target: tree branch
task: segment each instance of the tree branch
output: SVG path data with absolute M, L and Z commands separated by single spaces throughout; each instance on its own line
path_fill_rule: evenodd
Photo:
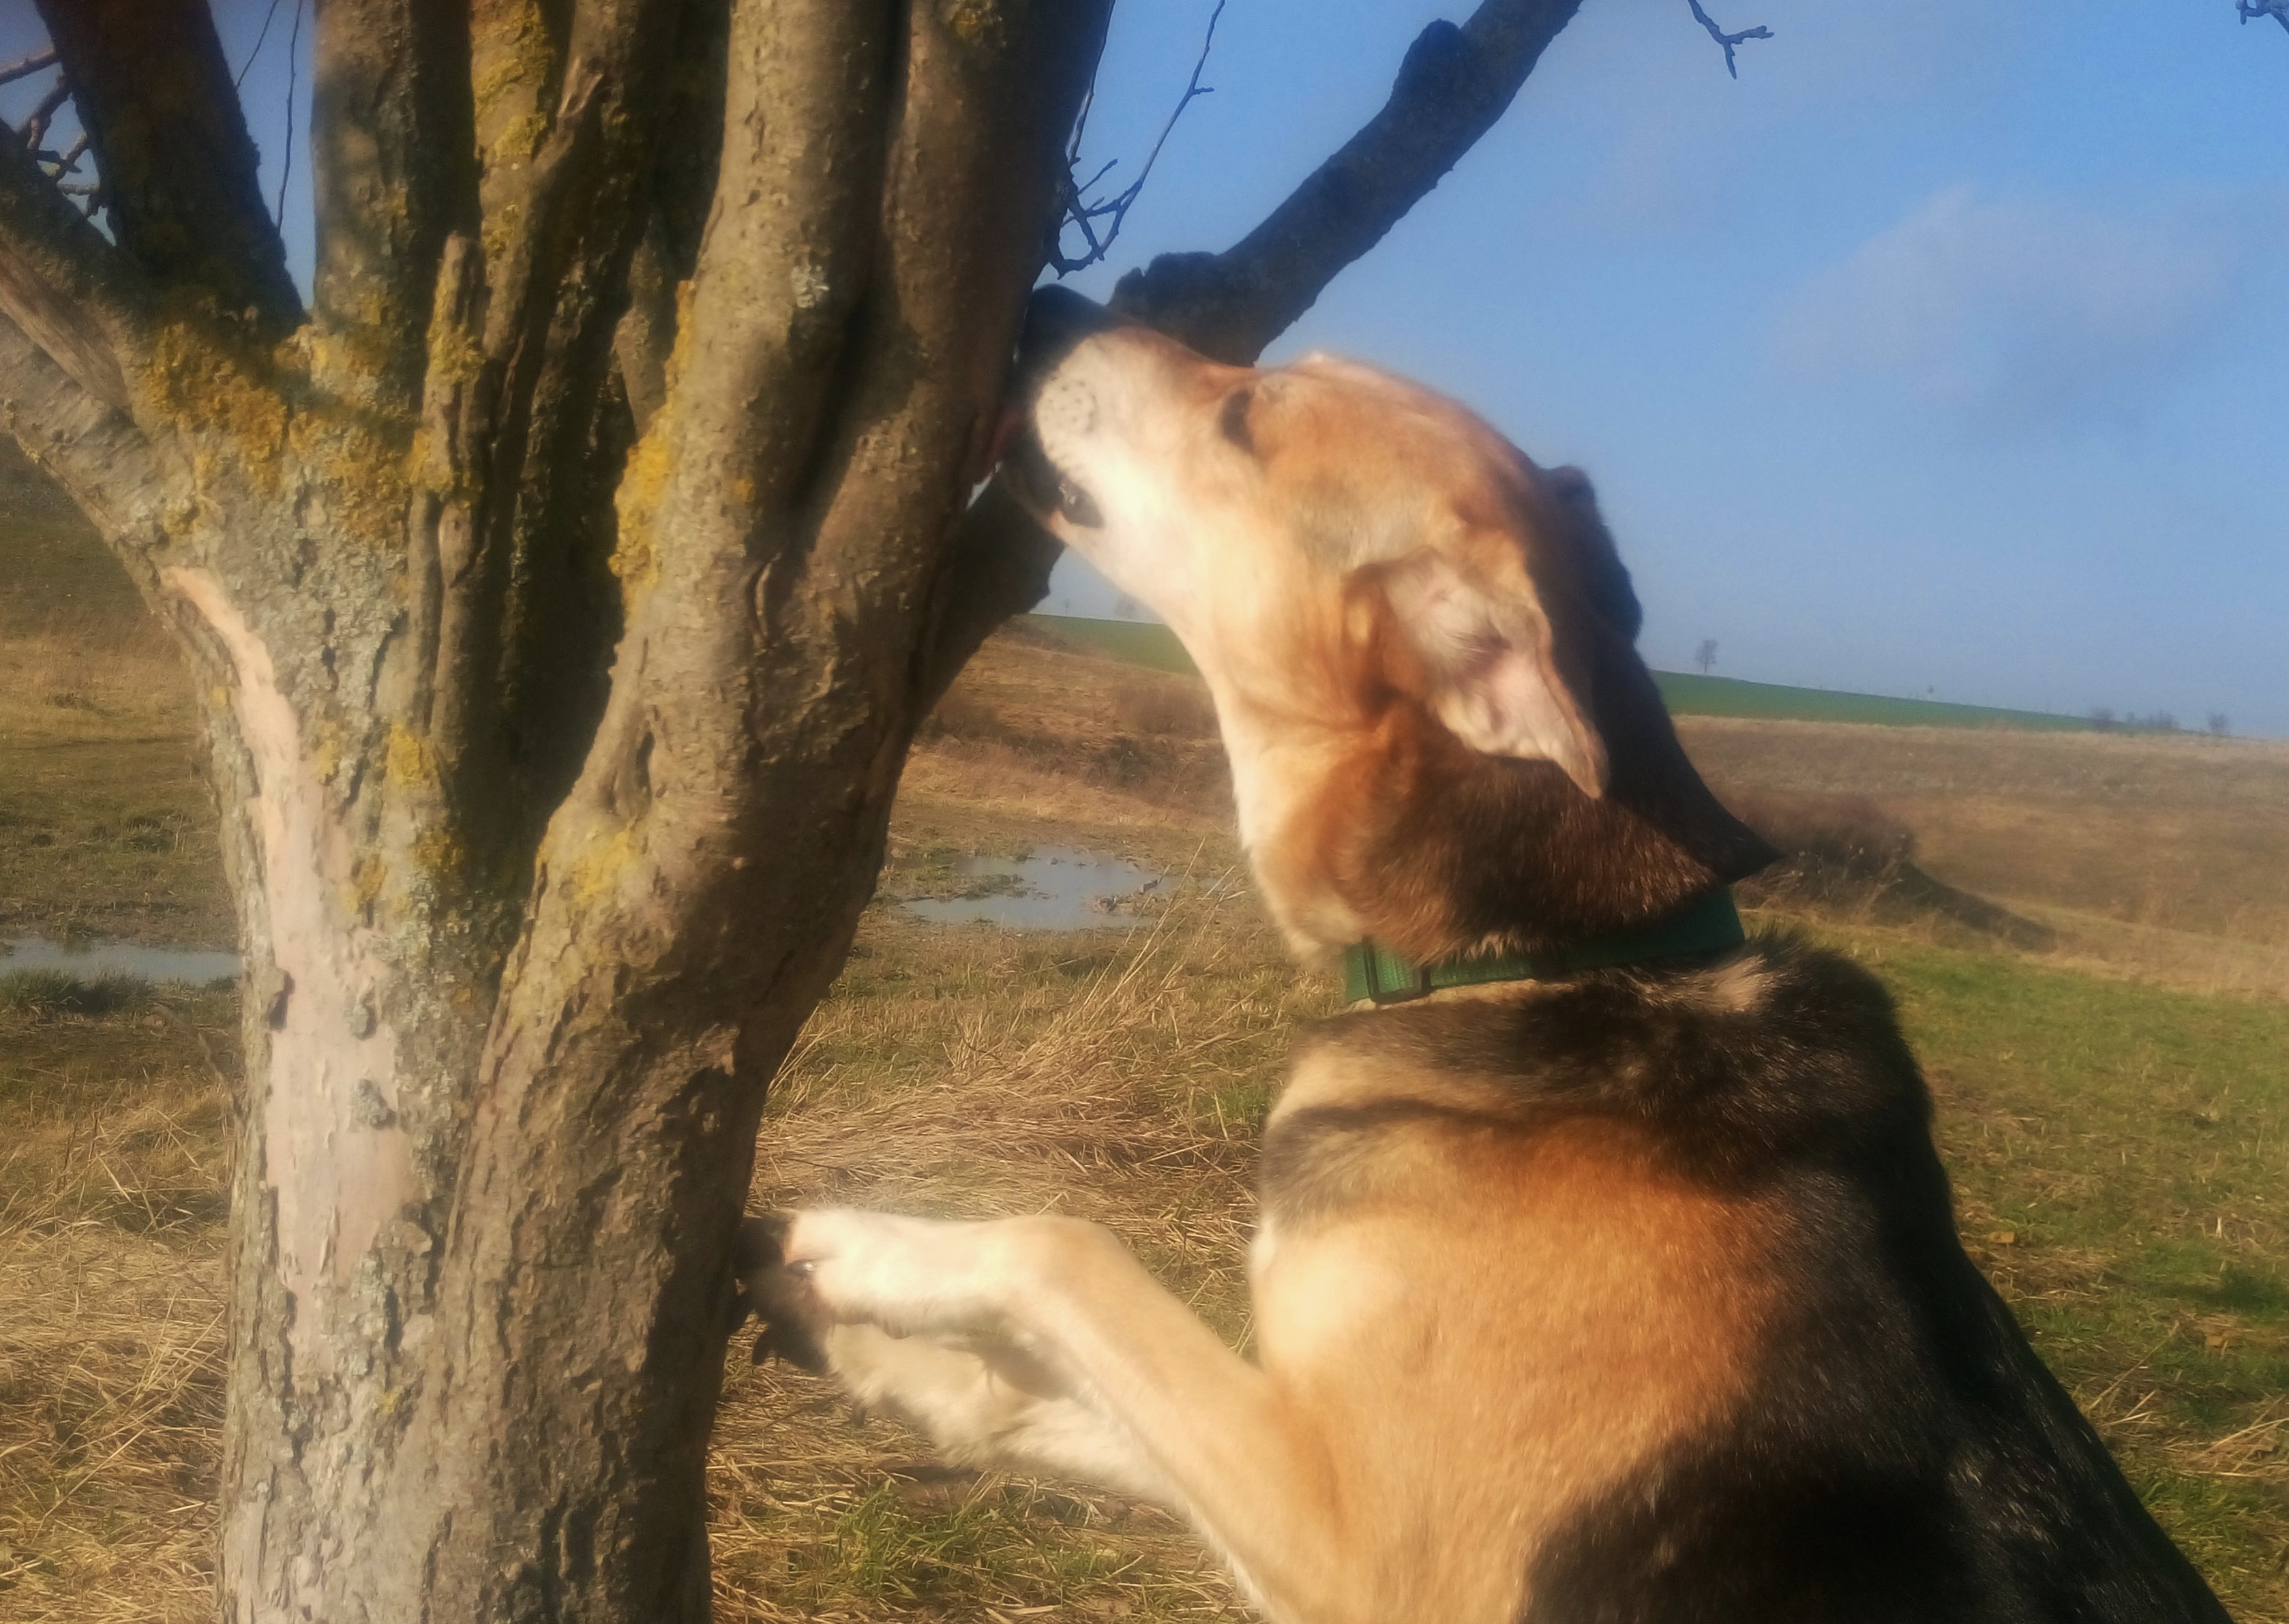
M 1576 12 L 1581 0 L 1486 0 L 1465 23 L 1433 22 L 1410 45 L 1385 106 L 1248 236 L 1223 254 L 1168 254 L 1121 279 L 1113 306 L 1166 331 L 1215 358 L 1246 364 L 1307 309 L 1337 273 L 1375 245 L 1504 113 L 1548 44 Z
M 2289 0 L 2236 0 L 2238 18 L 2245 24 L 2251 19 L 2269 16 L 2281 25 L 2285 31 L 2289 31 Z
M 205 0 L 37 0 L 97 158 L 114 236 L 125 256 L 163 286 L 187 284 L 211 293 L 227 315 L 248 314 L 267 334 L 281 334 L 299 322 L 301 303 L 285 267 L 283 242 L 259 193 L 256 154 Z
M 1580 0 L 1486 0 L 1464 25 L 1435 21 L 1410 45 L 1384 107 L 1248 236 L 1224 253 L 1166 254 L 1120 280 L 1113 306 L 1219 359 L 1246 365 L 1305 311 L 1339 272 L 1375 245 L 1504 113 L 1547 46 L 1577 11 Z M 952 544 L 949 593 L 941 609 L 921 681 L 926 700 L 934 702 L 995 626 L 1039 603 L 1061 549 L 995 482 L 964 513 Z
M 0 66 L 0 86 L 55 66 L 59 60 L 55 50 L 50 49 L 29 54 L 12 62 Z
M 117 253 L 40 171 L 36 159 L 13 140 L 0 139 L 0 311 L 87 395 L 108 408 L 125 409 L 129 397 L 119 352 L 125 337 L 141 330 L 140 300 L 129 290 Z
M 445 570 L 430 723 L 458 807 L 492 825 L 468 831 L 479 849 L 498 840 L 529 843 L 570 779 L 601 701 L 601 672 L 618 624 L 594 532 L 601 499 L 592 453 L 630 260 L 654 199 L 649 187 L 686 0 L 586 0 L 552 36 L 538 11 L 515 0 L 489 0 L 476 13 L 471 55 L 479 96 L 474 135 L 484 161 L 479 192 L 484 291 L 476 346 L 458 351 L 483 372 L 460 418 L 466 442 L 455 457 L 473 476 L 466 490 L 467 561 Z M 433 367 L 429 389 L 458 387 Z
M 1707 12 L 1698 0 L 1688 0 L 1693 15 L 1724 52 L 1728 75 L 1737 81 L 1736 50 L 1740 44 L 1752 39 L 1769 39 L 1774 37 L 1771 28 L 1761 25 L 1745 30 L 1727 33 Z
M 1082 195 L 1114 166 L 1110 161 L 1086 184 L 1073 178 L 1089 107 L 1087 100 L 1074 126 L 1067 153 L 1059 219 L 1049 246 L 1049 261 L 1062 277 L 1105 259 L 1125 223 L 1126 216 L 1142 193 L 1160 153 L 1179 119 L 1193 100 L 1214 91 L 1200 82 L 1213 46 L 1216 30 L 1227 0 L 1216 0 L 1206 29 L 1202 45 L 1184 90 L 1161 129 L 1135 180 L 1112 197 L 1087 203 Z M 1063 251 L 1062 236 L 1068 223 L 1081 232 L 1086 248 L 1079 258 L 1068 258 Z M 1100 219 L 1110 222 L 1100 238 L 1096 224 Z
M 317 249 L 313 303 L 320 323 L 347 342 L 317 351 L 340 363 L 323 368 L 325 386 L 342 397 L 409 418 L 419 400 L 426 360 L 424 342 L 440 257 L 450 233 L 477 231 L 477 179 L 470 107 L 470 44 L 466 8 L 429 0 L 323 0 L 315 17 L 311 154 Z
M 153 572 L 140 565 L 136 544 L 158 540 L 152 529 L 156 515 L 164 510 L 164 473 L 152 448 L 127 416 L 85 387 L 18 322 L 0 315 L 0 422 L 35 462 L 52 474 L 95 523 L 147 593 L 154 592 Z

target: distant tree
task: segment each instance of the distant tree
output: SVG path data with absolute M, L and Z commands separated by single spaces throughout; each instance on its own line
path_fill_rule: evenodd
M 2111 706 L 2097 705 L 2089 709 L 2088 717 L 2094 727 L 2101 730 L 2111 730 L 2118 723 L 2118 714 Z
M 2163 710 L 2158 710 L 2143 720 L 2143 726 L 2157 731 L 2173 732 L 2179 730 L 2180 724 L 2173 712 Z
M 1695 656 L 1695 660 L 1704 675 L 1709 673 L 1717 661 L 1719 644 L 1716 639 L 1704 639 L 1699 644 Z
M 1137 601 L 1126 593 L 1120 593 L 1116 596 L 1113 608 L 1113 617 L 1122 619 L 1136 619 L 1144 617 L 1144 611 Z
M 2230 736 L 2230 720 L 2225 712 L 2213 712 L 2208 714 L 2206 724 L 2207 730 L 2211 735 L 2221 737 Z

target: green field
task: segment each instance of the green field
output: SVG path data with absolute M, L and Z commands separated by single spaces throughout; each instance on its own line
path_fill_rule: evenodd
M 1880 725 L 2089 730 L 2093 725 L 2084 719 L 2059 714 L 1815 689 L 1690 673 L 1655 673 L 1656 681 L 1672 714 L 1860 723 Z M 1167 626 L 1150 623 L 1035 615 L 1027 618 L 1038 628 L 1076 645 L 1156 670 L 1189 673 L 1194 669 L 1189 657 Z

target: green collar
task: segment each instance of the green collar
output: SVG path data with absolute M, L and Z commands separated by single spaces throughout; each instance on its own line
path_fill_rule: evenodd
M 1381 1005 L 1409 1000 L 1442 989 L 1517 981 L 1560 979 L 1583 971 L 1717 951 L 1740 944 L 1746 937 L 1729 888 L 1719 888 L 1667 919 L 1544 953 L 1456 959 L 1424 967 L 1370 940 L 1348 947 L 1343 962 L 1345 1001 L 1368 999 Z

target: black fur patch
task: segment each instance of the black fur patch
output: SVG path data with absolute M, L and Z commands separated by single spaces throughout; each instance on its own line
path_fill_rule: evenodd
M 1304 1111 L 1275 1120 L 1264 1145 L 1264 1209 L 1281 1222 L 1305 1222 L 1373 1184 L 1377 1141 L 1427 1130 L 1523 1134 L 1564 1120 L 1606 1117 L 1632 1123 L 1675 1172 L 1711 1187 L 1757 1196 L 1785 1214 L 1785 1299 L 1746 1402 L 1710 1435 L 1695 1437 L 1579 1515 L 1534 1559 L 1526 1624 L 2121 1624 L 2227 1620 L 2216 1599 L 2141 1505 L 2097 1437 L 1959 1246 L 1946 1177 L 1929 1135 L 1929 1096 L 1881 986 L 1846 960 L 1761 937 L 1723 985 L 1707 971 L 1607 971 L 1510 1001 L 1430 1002 L 1340 1016 L 1318 1027 L 1298 1053 L 1334 1045 L 1352 1065 L 1383 1055 L 1401 1071 L 1464 1080 L 1455 1107 L 1417 1102 Z

